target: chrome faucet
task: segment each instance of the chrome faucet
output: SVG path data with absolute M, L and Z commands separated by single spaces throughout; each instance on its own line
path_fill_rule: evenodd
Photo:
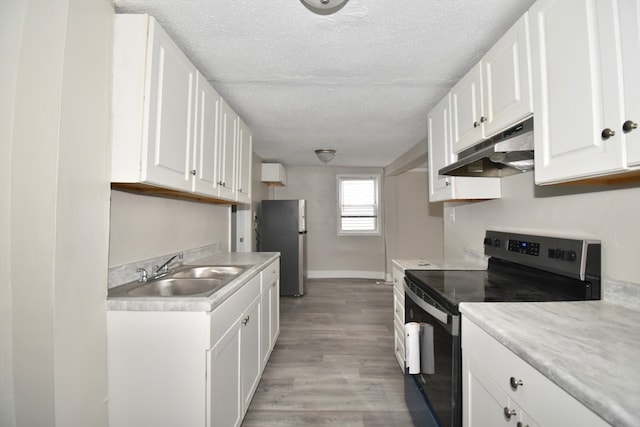
M 137 268 L 136 271 L 137 272 L 142 274 L 138 280 L 139 283 L 145 283 L 148 281 L 148 277 L 147 272 L 144 268 Z
M 177 256 L 179 259 L 183 259 L 183 253 L 181 252 L 170 258 L 160 266 L 155 266 L 154 269 L 154 278 L 156 278 L 169 272 L 169 265 Z

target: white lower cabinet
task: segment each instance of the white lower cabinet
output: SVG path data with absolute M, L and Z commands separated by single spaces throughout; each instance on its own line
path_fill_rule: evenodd
M 207 365 L 208 371 L 207 383 L 208 391 L 207 426 L 239 426 L 242 420 L 242 396 L 240 386 L 241 382 L 240 337 L 241 319 L 237 319 L 217 343 L 207 352 Z
M 187 312 L 107 311 L 108 340 L 109 424 L 114 427 L 137 427 L 141 425 L 199 427 L 224 427 L 239 426 L 248 408 L 275 343 L 279 329 L 278 301 L 273 301 L 274 292 L 279 297 L 279 261 L 275 260 L 211 312 Z M 268 334 L 263 333 L 266 321 Z
M 260 311 L 267 308 L 260 305 L 260 295 L 258 294 L 244 312 L 241 322 L 240 353 L 241 386 L 242 398 L 243 402 L 242 407 L 242 412 L 243 418 L 248 408 L 259 381 L 262 370 L 262 360 L 260 350 Z M 215 424 L 215 411 L 212 420 Z
M 403 373 L 405 372 L 405 357 L 404 334 L 404 321 L 405 317 L 404 310 L 404 269 L 394 265 L 392 271 L 394 303 L 394 353 L 398 363 Z
M 463 427 L 505 426 L 524 427 L 555 427 L 578 426 L 603 427 L 609 424 L 484 331 L 475 324 L 462 316 L 462 341 Z
M 262 291 L 261 332 L 261 346 L 260 351 L 263 366 L 266 364 L 279 334 L 279 262 L 274 262 L 262 273 Z

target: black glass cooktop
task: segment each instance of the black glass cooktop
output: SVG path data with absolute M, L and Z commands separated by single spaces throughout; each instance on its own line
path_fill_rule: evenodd
M 406 275 L 414 284 L 445 308 L 454 313 L 458 312 L 457 305 L 462 302 L 532 302 L 569 301 L 590 299 L 590 283 L 496 259 L 490 258 L 488 270 L 406 270 Z

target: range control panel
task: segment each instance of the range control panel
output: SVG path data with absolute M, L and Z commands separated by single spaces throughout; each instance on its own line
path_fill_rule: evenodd
M 484 240 L 485 254 L 497 258 L 577 278 L 584 280 L 585 274 L 589 273 L 589 269 L 599 275 L 600 271 L 600 241 L 544 236 L 538 236 L 487 230 Z
M 539 256 L 540 247 L 539 243 L 524 241 L 525 240 L 508 239 L 508 250 L 512 252 L 516 252 L 529 255 L 535 256 Z

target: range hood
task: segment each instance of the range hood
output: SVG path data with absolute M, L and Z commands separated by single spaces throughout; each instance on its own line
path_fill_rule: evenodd
M 523 122 L 463 151 L 458 154 L 458 161 L 439 170 L 439 175 L 477 177 L 502 177 L 526 172 L 534 169 L 534 162 L 533 117 Z

